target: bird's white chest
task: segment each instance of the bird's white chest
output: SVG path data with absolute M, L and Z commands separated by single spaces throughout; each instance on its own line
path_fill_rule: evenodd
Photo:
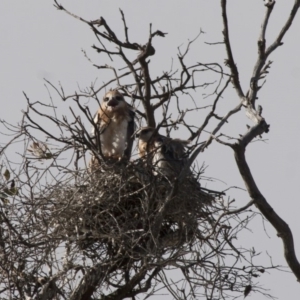
M 111 119 L 111 121 L 108 126 L 103 133 L 102 133 L 100 138 L 101 142 L 101 146 L 102 154 L 106 157 L 114 157 L 121 158 L 123 155 L 127 145 L 127 133 L 128 121 L 125 119 L 121 121 L 113 119 Z

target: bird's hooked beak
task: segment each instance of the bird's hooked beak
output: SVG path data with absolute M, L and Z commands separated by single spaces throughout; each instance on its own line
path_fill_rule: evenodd
M 119 103 L 119 101 L 114 97 L 107 102 L 107 106 L 110 107 L 115 108 Z
M 154 128 L 146 127 L 142 127 L 135 131 L 133 135 L 136 139 L 137 138 L 148 141 L 156 134 L 156 130 L 152 129 Z M 151 133 L 150 135 L 148 134 Z
M 140 128 L 138 129 L 132 134 L 131 138 L 139 138 L 140 136 Z

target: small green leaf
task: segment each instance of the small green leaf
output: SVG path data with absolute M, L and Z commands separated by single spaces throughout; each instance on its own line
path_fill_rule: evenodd
M 7 197 L 8 195 L 2 192 L 0 192 L 0 199 Z
M 11 189 L 10 187 L 10 193 L 13 195 L 18 195 L 18 189 L 16 187 L 12 187 Z
M 0 198 L 5 205 L 9 204 L 9 200 L 5 198 Z
M 18 189 L 15 187 L 11 187 L 13 188 L 8 189 L 10 188 L 5 188 L 3 191 L 6 195 L 11 196 L 18 195 Z
M 46 159 L 50 159 L 54 157 L 53 156 L 52 153 L 46 153 L 44 158 Z
M 4 173 L 3 174 L 3 175 L 7 182 L 10 178 L 10 173 L 8 169 L 6 169 Z

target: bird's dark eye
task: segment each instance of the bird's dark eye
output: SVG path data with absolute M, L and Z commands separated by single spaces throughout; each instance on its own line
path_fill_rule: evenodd
M 106 102 L 110 99 L 107 97 L 105 97 L 104 100 Z
M 123 100 L 123 97 L 119 95 L 120 96 L 116 96 L 116 99 L 119 101 Z

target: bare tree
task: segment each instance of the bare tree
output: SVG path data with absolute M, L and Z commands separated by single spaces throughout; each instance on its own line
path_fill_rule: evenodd
M 280 269 L 281 266 L 256 264 L 256 250 L 237 246 L 235 242 L 257 215 L 265 217 L 277 231 L 283 242 L 286 261 L 298 280 L 300 280 L 300 270 L 293 243 L 293 236 L 288 226 L 271 207 L 258 188 L 246 160 L 245 150 L 252 141 L 269 132 L 269 126 L 262 113 L 262 107 L 256 103 L 262 80 L 268 73 L 271 65 L 268 57 L 280 46 L 298 11 L 300 0 L 295 1 L 288 19 L 275 40 L 267 48 L 265 35 L 269 19 L 276 1 L 265 1 L 266 12 L 258 39 L 258 55 L 247 93 L 242 89 L 230 42 L 226 6 L 226 0 L 221 0 L 224 43 L 226 51 L 225 69 L 218 63 L 196 63 L 187 66 L 185 60 L 194 41 L 190 41 L 185 49 L 178 49 L 178 68 L 155 76 L 150 72 L 151 56 L 158 55 L 152 44 L 153 39 L 165 38 L 167 34 L 159 30 L 153 31 L 151 23 L 145 43 L 131 42 L 125 16 L 120 10 L 124 31 L 122 39 L 103 18 L 90 22 L 73 14 L 55 0 L 55 7 L 84 23 L 92 29 L 97 42 L 92 48 L 108 60 L 106 65 L 93 65 L 104 72 L 113 72 L 110 81 L 67 95 L 62 87 L 47 81 L 48 86 L 55 90 L 62 103 L 69 103 L 69 115 L 60 116 L 52 98 L 50 104 L 34 101 L 24 93 L 28 105 L 22 120 L 15 126 L 1 120 L 2 125 L 13 138 L 1 149 L 0 212 L 0 271 L 0 294 L 9 299 L 102 299 L 147 298 L 165 292 L 177 299 L 192 299 L 196 298 L 217 299 L 233 298 L 243 293 L 245 297 L 252 291 L 268 296 L 267 292 L 257 284 L 256 279 L 268 269 Z M 86 103 L 87 99 L 99 104 L 105 89 L 117 88 L 131 103 L 135 109 L 139 126 L 149 126 L 166 132 L 169 137 L 179 128 L 185 132 L 190 143 L 187 163 L 175 180 L 153 172 L 152 165 L 133 156 L 129 162 L 107 160 L 102 157 L 98 144 L 90 135 L 89 128 L 94 126 L 93 115 Z M 196 160 L 200 153 L 209 150 L 213 141 L 232 149 L 237 165 L 251 200 L 242 207 L 234 207 L 231 199 L 226 197 L 226 191 L 213 191 L 201 187 L 205 166 L 198 167 Z M 221 128 L 235 115 L 245 113 L 253 125 L 248 127 L 246 133 L 234 136 L 230 133 L 220 133 Z M 217 113 L 218 105 L 229 85 L 234 86 L 238 102 L 223 115 Z M 23 153 L 18 153 L 18 158 L 11 159 L 11 150 L 14 142 L 23 142 Z M 91 171 L 87 165 L 92 154 L 100 161 L 102 167 Z M 189 115 L 202 112 L 205 116 L 202 123 L 192 125 Z M 209 87 L 212 92 L 206 97 L 209 104 L 203 105 L 200 90 Z M 181 100 L 189 96 L 195 103 L 189 107 Z M 203 74 L 209 74 L 210 82 L 204 79 Z M 256 206 L 259 212 L 252 212 L 251 206 Z

